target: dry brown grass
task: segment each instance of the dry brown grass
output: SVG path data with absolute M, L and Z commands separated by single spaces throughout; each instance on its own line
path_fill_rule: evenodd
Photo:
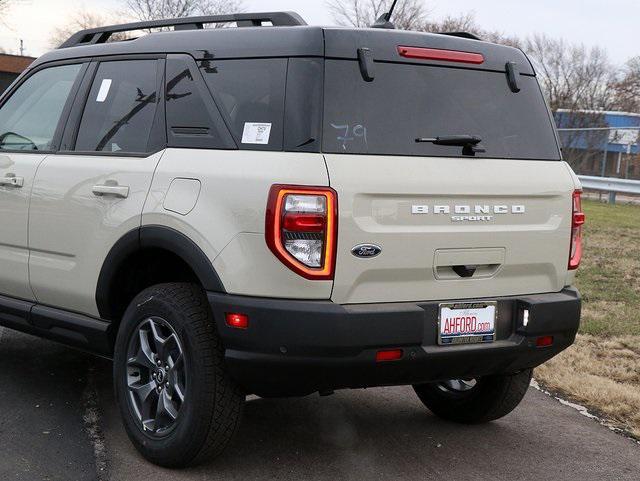
M 640 336 L 631 336 L 601 339 L 588 335 L 578 335 L 575 345 L 545 364 L 536 369 L 535 377 L 547 389 L 558 392 L 595 410 L 615 426 L 628 432 L 640 439 Z
M 585 234 L 585 255 L 576 281 L 583 297 L 583 308 L 581 329 L 575 345 L 536 370 L 536 379 L 547 389 L 558 392 L 565 397 L 580 403 L 599 413 L 614 425 L 640 438 L 640 275 L 640 206 L 613 206 L 593 202 L 584 202 L 587 219 Z

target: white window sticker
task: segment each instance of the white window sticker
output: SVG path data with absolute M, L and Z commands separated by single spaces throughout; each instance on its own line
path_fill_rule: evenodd
M 269 142 L 272 123 L 251 123 L 247 122 L 244 126 L 242 141 L 243 144 L 256 144 L 267 145 Z
M 111 85 L 112 83 L 112 79 L 103 79 L 96 99 L 97 102 L 104 102 L 106 99 L 110 90 Z

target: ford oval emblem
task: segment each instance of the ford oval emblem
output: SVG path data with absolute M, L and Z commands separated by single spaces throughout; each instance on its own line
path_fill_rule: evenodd
M 373 244 L 361 244 L 354 247 L 351 251 L 353 255 L 359 258 L 372 258 L 378 256 L 382 251 L 381 247 Z

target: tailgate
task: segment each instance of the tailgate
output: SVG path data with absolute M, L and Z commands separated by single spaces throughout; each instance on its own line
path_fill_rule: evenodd
M 563 288 L 567 272 L 571 223 L 573 180 L 566 163 L 559 161 L 529 161 L 501 159 L 412 157 L 325 154 L 332 187 L 338 192 L 339 209 L 338 252 L 332 301 L 339 303 L 359 303 L 458 299 L 556 292 Z M 361 244 L 372 244 L 382 248 L 377 257 L 361 258 L 351 253 L 352 248 Z

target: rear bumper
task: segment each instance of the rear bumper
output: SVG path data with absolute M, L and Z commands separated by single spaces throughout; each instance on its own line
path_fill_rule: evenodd
M 540 365 L 572 344 L 579 326 L 581 303 L 578 291 L 570 287 L 558 293 L 498 298 L 497 334 L 495 343 L 452 346 L 437 346 L 438 302 L 340 305 L 327 301 L 301 301 L 255 298 L 209 293 L 208 297 L 224 343 L 226 364 L 232 375 L 246 391 L 263 396 L 290 396 L 347 388 L 415 384 L 445 379 L 475 377 L 500 373 L 511 373 Z M 245 330 L 233 329 L 224 324 L 224 315 L 231 312 L 249 315 L 249 328 Z M 377 350 L 403 348 L 403 359 L 378 364 L 375 359 Z M 553 346 L 537 349 L 535 342 L 538 336 L 554 336 Z M 529 309 L 529 321 L 526 327 L 522 324 L 522 309 Z

